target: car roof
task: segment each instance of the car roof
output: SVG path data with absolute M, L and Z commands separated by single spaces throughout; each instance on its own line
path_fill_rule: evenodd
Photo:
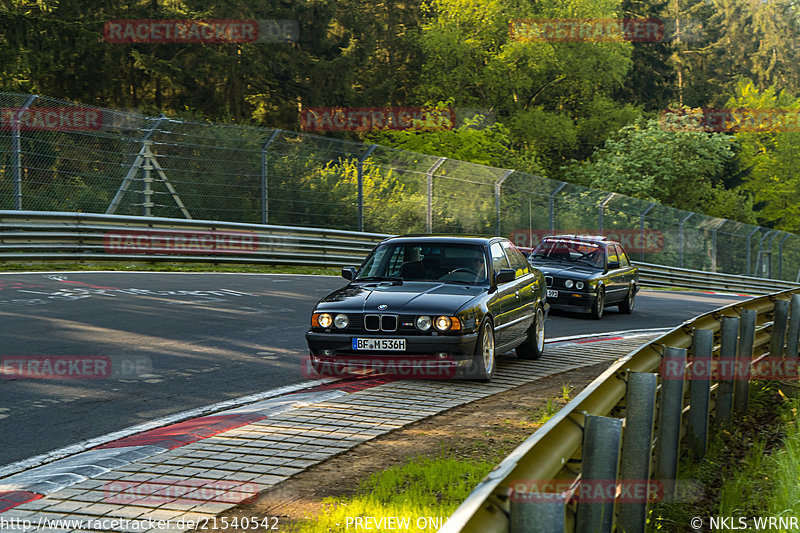
M 486 245 L 492 242 L 508 240 L 502 237 L 487 237 L 463 235 L 421 234 L 411 234 L 386 239 L 381 243 L 417 243 L 421 242 L 443 244 L 467 244 Z
M 617 241 L 611 240 L 605 236 L 601 235 L 588 235 L 566 234 L 547 236 L 541 239 L 543 240 L 559 238 L 560 239 L 570 239 L 580 241 L 591 242 L 601 244 L 619 244 Z

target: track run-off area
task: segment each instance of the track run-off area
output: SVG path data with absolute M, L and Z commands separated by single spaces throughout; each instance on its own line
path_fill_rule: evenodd
M 97 361 L 81 375 L 86 378 L 94 368 L 96 375 L 87 379 L 11 379 L 5 373 L 0 383 L 0 468 L 9 464 L 156 419 L 277 388 L 312 382 L 318 378 L 307 368 L 305 336 L 312 307 L 318 299 L 347 282 L 339 277 L 273 274 L 113 272 L 62 272 L 54 273 L 0 273 L 0 358 L 29 361 L 44 356 L 72 357 Z M 742 296 L 683 292 L 641 290 L 633 315 L 623 315 L 610 307 L 602 320 L 596 321 L 581 313 L 550 312 L 546 333 L 547 339 L 628 330 L 673 327 L 692 317 L 746 298 Z

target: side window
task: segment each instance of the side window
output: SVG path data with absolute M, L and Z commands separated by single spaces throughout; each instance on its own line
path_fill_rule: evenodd
M 528 262 L 522 254 L 512 243 L 503 241 L 502 244 L 508 259 L 511 266 L 516 272 L 516 277 L 519 278 L 530 272 L 530 266 Z
M 630 266 L 630 261 L 627 255 L 621 246 L 617 246 L 618 251 L 618 255 L 620 263 L 620 266 L 624 268 Z
M 492 266 L 495 273 L 501 269 L 506 269 L 510 268 L 510 266 L 500 243 L 496 242 L 491 245 L 490 250 L 491 257 L 492 261 Z
M 616 245 L 608 245 L 607 248 L 608 258 L 608 262 L 616 262 L 620 261 L 619 258 Z

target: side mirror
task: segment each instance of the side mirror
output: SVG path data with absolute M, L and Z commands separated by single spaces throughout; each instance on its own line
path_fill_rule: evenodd
M 355 267 L 349 266 L 351 267 L 343 267 L 341 273 L 342 277 L 348 280 L 352 280 L 356 277 L 357 273 L 357 269 Z
M 619 269 L 620 267 L 620 262 L 618 261 L 609 261 L 608 264 L 607 269 L 610 270 Z
M 516 274 L 514 270 L 510 269 L 500 269 L 495 275 L 494 280 L 494 284 L 498 285 L 516 280 Z

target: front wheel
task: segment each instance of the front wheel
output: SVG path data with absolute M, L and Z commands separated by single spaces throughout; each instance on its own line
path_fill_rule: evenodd
M 518 358 L 530 360 L 535 360 L 540 358 L 544 350 L 545 322 L 544 314 L 541 307 L 537 307 L 537 310 L 534 316 L 534 322 L 529 329 L 526 340 L 520 345 L 515 350 Z
M 634 303 L 636 291 L 636 284 L 631 284 L 627 295 L 625 299 L 620 303 L 618 307 L 620 312 L 626 314 L 631 314 L 634 308 Z
M 482 323 L 472 362 L 472 366 L 474 370 L 474 378 L 480 381 L 488 382 L 492 379 L 495 369 L 495 348 L 493 327 L 491 321 L 487 318 Z
M 591 314 L 592 318 L 598 320 L 602 318 L 603 316 L 605 304 L 605 294 L 603 288 L 599 288 L 596 296 L 595 301 L 591 309 Z

